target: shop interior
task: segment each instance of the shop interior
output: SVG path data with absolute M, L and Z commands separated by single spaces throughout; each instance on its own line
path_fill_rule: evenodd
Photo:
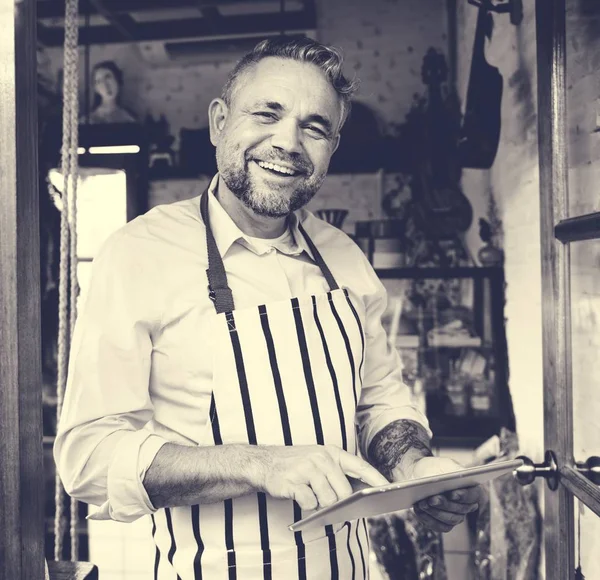
M 371 580 L 534 580 L 554 577 L 550 569 L 555 552 L 549 541 L 561 542 L 574 578 L 600 578 L 600 565 L 593 546 L 599 535 L 600 398 L 596 389 L 600 285 L 596 181 L 600 164 L 600 5 L 593 0 L 215 0 L 41 0 L 14 3 L 8 18 L 17 38 L 8 57 L 16 92 L 29 90 L 38 121 L 27 121 L 37 137 L 27 150 L 35 161 L 20 162 L 19 135 L 14 153 L 6 154 L 3 187 L 38 191 L 25 203 L 6 197 L 0 230 L 10 226 L 8 209 L 15 208 L 15 248 L 20 248 L 19 227 L 40 226 L 26 252 L 40 270 L 12 280 L 9 292 L 31 291 L 30 302 L 9 301 L 5 310 L 26 313 L 3 325 L 3 342 L 11 330 L 41 362 L 20 375 L 20 358 L 7 348 L 4 378 L 13 377 L 14 391 L 0 400 L 6 430 L 15 411 L 20 427 L 6 440 L 6 453 L 22 476 L 0 487 L 2 497 L 21 498 L 14 522 L 36 509 L 44 531 L 33 541 L 23 532 L 0 542 L 7 561 L 26 545 L 47 561 L 50 578 L 99 578 L 103 580 L 140 580 L 153 577 L 155 551 L 149 517 L 129 524 L 85 519 L 97 508 L 70 500 L 56 479 L 52 450 L 61 403 L 72 313 L 84 298 L 95 254 L 112 232 L 152 208 L 200 195 L 217 171 L 206 111 L 236 61 L 262 38 L 279 35 L 306 36 L 342 49 L 347 76 L 360 78 L 360 87 L 326 180 L 307 208 L 351 237 L 362 248 L 389 293 L 384 322 L 390 346 L 399 350 L 414 404 L 425 413 L 433 430 L 433 451 L 470 467 L 523 456 L 553 473 L 548 448 L 572 462 L 583 483 L 554 492 L 548 488 L 551 477 L 508 474 L 486 485 L 486 500 L 448 535 L 430 532 L 407 509 L 369 519 Z M 34 82 L 19 80 L 18 58 L 24 29 L 35 42 Z M 17 459 L 35 448 L 36 435 L 44 440 L 35 465 Z M 65 220 L 63 201 L 75 178 L 77 197 Z M 25 498 L 37 489 L 44 497 L 30 506 Z M 43 464 L 33 481 L 22 474 Z M 568 523 L 562 536 L 555 527 L 562 517 Z M 39 425 L 33 433 L 22 425 L 29 420 Z M 27 317 L 30 306 L 39 307 L 39 316 Z M 32 415 L 22 409 L 38 404 Z M 12 265 L 10 251 L 1 258 Z

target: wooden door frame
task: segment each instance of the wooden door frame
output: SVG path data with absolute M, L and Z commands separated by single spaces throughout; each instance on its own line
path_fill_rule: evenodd
M 600 490 L 579 472 L 573 452 L 573 435 L 574 431 L 572 377 L 570 269 L 569 243 L 592 239 L 600 239 L 600 212 L 578 216 L 569 216 L 568 177 L 568 128 L 566 82 L 566 0 L 536 0 L 537 69 L 538 81 L 538 129 L 542 278 L 542 315 L 543 335 L 544 441 L 545 449 L 553 451 L 557 460 L 559 488 L 553 492 L 546 489 L 544 527 L 546 546 L 546 572 L 548 580 L 562 580 L 574 577 L 575 565 L 574 540 L 574 496 L 581 500 L 600 518 Z
M 572 417 L 568 410 L 572 409 L 570 349 L 569 290 L 569 248 L 554 237 L 554 225 L 567 218 L 568 172 L 566 129 L 566 107 L 565 0 L 536 0 L 536 21 L 539 175 L 542 271 L 542 334 L 543 338 L 544 440 L 545 449 L 554 451 L 559 465 L 571 462 L 573 432 Z M 558 547 L 554 550 L 546 550 L 546 571 L 554 571 L 547 578 L 553 580 L 552 574 L 575 569 L 573 545 L 563 539 L 574 537 L 573 498 L 566 488 L 560 486 L 554 493 L 545 488 L 544 538 Z
M 37 106 L 36 0 L 0 0 L 2 31 L 0 37 L 0 377 L 0 578 L 15 579 L 39 579 L 44 577 L 44 491 L 40 487 L 43 471 L 42 438 L 42 405 L 40 304 Z

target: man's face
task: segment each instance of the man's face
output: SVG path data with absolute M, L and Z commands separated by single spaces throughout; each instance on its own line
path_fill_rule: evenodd
M 211 103 L 211 138 L 216 148 L 217 165 L 220 175 L 234 195 L 259 216 L 283 217 L 308 203 L 319 189 L 326 175 L 330 159 L 339 141 L 339 128 L 342 111 L 339 97 L 322 72 L 315 65 L 286 59 L 267 57 L 241 75 L 235 87 L 229 108 L 220 99 L 217 105 Z

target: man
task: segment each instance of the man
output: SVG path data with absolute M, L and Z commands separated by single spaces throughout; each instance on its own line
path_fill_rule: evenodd
M 157 578 L 253 580 L 258 579 L 367 578 L 368 537 L 364 520 L 326 526 L 315 531 L 289 532 L 288 526 L 319 506 L 326 506 L 352 493 L 351 478 L 372 486 L 455 470 L 455 462 L 431 457 L 427 420 L 411 405 L 407 387 L 402 382 L 398 354 L 389 349 L 380 318 L 385 308 L 385 291 L 362 252 L 346 235 L 301 209 L 318 191 L 340 139 L 340 130 L 348 113 L 353 87 L 342 75 L 340 55 L 334 50 L 310 40 L 265 40 L 236 65 L 224 90 L 209 106 L 211 139 L 216 148 L 218 174 L 201 197 L 153 209 L 130 223 L 111 237 L 95 260 L 92 282 L 74 334 L 68 386 L 54 452 L 67 492 L 102 509 L 93 517 L 129 521 L 151 513 L 157 551 L 155 567 Z M 478 489 L 472 488 L 433 498 L 414 507 L 420 518 L 435 530 L 448 531 L 477 506 Z

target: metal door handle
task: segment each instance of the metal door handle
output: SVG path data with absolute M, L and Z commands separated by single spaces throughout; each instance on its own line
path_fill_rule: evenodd
M 576 462 L 576 469 L 583 475 L 596 485 L 600 485 L 600 457 L 596 456 L 590 456 L 586 462 Z
M 517 468 L 514 473 L 516 479 L 522 485 L 526 485 L 530 484 L 538 477 L 544 478 L 549 488 L 554 491 L 558 488 L 558 467 L 555 454 L 551 451 L 545 452 L 545 462 L 537 464 L 527 457 L 523 456 L 516 457 L 523 461 L 523 465 Z
M 556 490 L 558 486 L 559 471 L 555 454 L 551 451 L 545 452 L 545 461 L 536 465 L 530 458 L 523 456 L 517 457 L 523 461 L 523 465 L 517 468 L 514 473 L 516 479 L 522 485 L 527 485 L 532 483 L 537 477 L 541 477 L 545 479 L 550 490 Z M 600 485 L 600 456 L 590 456 L 586 462 L 577 462 L 575 466 L 578 472 L 587 477 L 590 481 L 596 485 Z

